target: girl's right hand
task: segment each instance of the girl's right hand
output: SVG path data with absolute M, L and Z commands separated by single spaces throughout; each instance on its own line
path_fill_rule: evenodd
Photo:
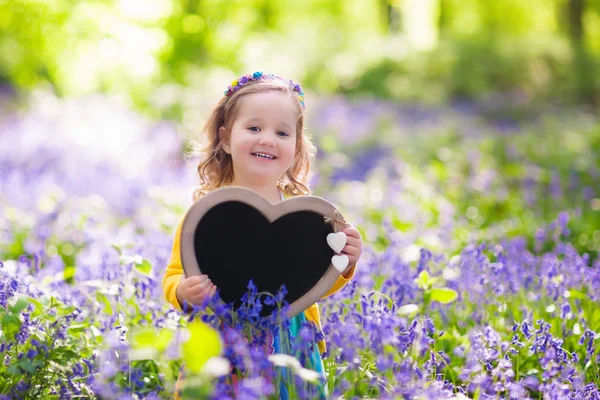
M 204 300 L 211 297 L 215 294 L 217 288 L 210 280 L 207 275 L 203 275 L 186 277 L 183 274 L 179 285 L 176 290 L 176 295 L 181 307 L 186 302 L 193 305 L 201 305 Z

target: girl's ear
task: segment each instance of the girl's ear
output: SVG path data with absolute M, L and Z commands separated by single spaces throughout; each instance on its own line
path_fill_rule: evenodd
M 221 143 L 224 150 L 227 154 L 231 154 L 231 148 L 225 127 L 224 128 L 223 126 L 219 128 L 218 132 Z

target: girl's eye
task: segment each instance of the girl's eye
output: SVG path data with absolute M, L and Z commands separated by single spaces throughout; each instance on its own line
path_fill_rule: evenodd
M 290 136 L 289 134 L 283 131 L 279 131 L 277 134 L 280 136 Z
M 248 128 L 250 131 L 257 132 L 261 129 L 260 128 L 253 126 Z

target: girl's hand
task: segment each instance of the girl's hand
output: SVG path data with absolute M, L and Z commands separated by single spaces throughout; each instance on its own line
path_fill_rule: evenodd
M 182 275 L 179 285 L 176 290 L 176 295 L 181 307 L 186 302 L 193 305 L 201 305 L 204 300 L 208 297 L 212 297 L 216 291 L 216 287 L 210 280 L 207 275 L 203 275 L 186 277 Z
M 345 246 L 342 250 L 341 254 L 344 254 L 348 256 L 349 260 L 348 268 L 341 274 L 346 276 L 350 271 L 353 266 L 355 266 L 359 259 L 362 251 L 362 239 L 360 234 L 358 230 L 351 226 L 342 230 L 347 236 L 347 241 Z

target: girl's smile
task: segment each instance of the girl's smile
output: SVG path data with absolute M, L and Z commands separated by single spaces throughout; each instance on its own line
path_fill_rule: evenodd
M 266 153 L 252 153 L 252 155 L 260 159 L 269 160 L 275 159 L 277 158 L 273 155 Z

